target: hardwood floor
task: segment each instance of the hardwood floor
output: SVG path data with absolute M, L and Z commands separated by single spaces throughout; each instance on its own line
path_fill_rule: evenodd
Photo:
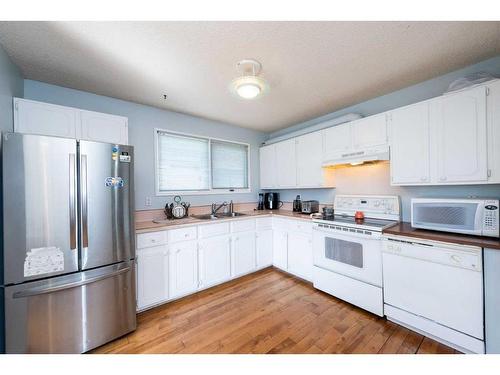
M 261 271 L 147 311 L 138 315 L 138 326 L 136 331 L 96 349 L 91 353 L 438 353 L 453 354 L 455 350 L 391 322 L 367 312 L 317 290 L 309 283 L 272 268 Z

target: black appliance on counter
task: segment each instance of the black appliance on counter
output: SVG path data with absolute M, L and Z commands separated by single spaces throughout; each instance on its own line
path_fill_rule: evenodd
M 264 205 L 266 209 L 271 210 L 275 210 L 280 208 L 283 204 L 284 203 L 279 200 L 279 193 L 273 192 L 266 192 L 264 196 Z
M 258 203 L 257 210 L 263 210 L 265 209 L 264 204 L 264 193 L 259 193 Z
M 301 196 L 299 195 L 297 195 L 295 200 L 293 202 L 293 212 L 302 212 L 302 207 Z

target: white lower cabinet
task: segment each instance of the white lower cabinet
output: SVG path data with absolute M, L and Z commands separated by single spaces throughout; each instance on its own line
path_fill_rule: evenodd
M 244 232 L 233 235 L 232 240 L 232 276 L 237 277 L 251 272 L 256 269 L 256 243 L 255 232 Z
M 137 309 L 140 311 L 171 300 L 176 299 L 272 265 L 292 274 L 307 280 L 311 280 L 312 266 L 312 223 L 302 220 L 283 218 L 260 217 L 255 219 L 236 220 L 232 222 L 224 222 L 196 225 L 161 231 L 137 234 Z
M 141 310 L 147 307 L 155 305 L 167 300 L 168 296 L 168 250 L 166 246 L 158 246 L 150 248 L 142 249 L 138 250 L 137 261 L 137 309 Z
M 199 287 L 198 282 L 198 246 L 196 241 L 188 241 L 173 244 L 169 246 L 169 284 L 170 298 L 174 298 L 189 294 L 196 291 Z
M 257 232 L 256 237 L 256 256 L 257 268 L 262 268 L 273 265 L 273 233 L 272 229 L 268 229 Z
M 312 280 L 312 268 L 313 264 L 312 253 L 312 240 L 311 235 L 300 233 L 292 232 L 288 234 L 288 271 L 293 274 L 307 280 Z
M 288 247 L 287 240 L 288 236 L 288 232 L 281 230 L 276 230 L 276 228 L 273 232 L 273 265 L 283 270 L 287 270 Z
M 220 236 L 199 241 L 199 269 L 200 287 L 205 288 L 229 280 L 231 277 L 231 259 L 230 236 Z

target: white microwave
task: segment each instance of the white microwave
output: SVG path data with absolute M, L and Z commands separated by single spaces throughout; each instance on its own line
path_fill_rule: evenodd
M 499 200 L 461 199 L 443 199 L 415 198 L 411 200 L 411 227 L 416 228 L 483 236 L 499 237 Z

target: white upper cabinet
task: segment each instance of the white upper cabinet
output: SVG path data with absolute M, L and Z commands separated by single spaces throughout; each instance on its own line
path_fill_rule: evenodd
M 18 98 L 14 98 L 14 131 L 19 133 L 34 134 L 72 138 L 77 138 L 78 116 L 78 112 L 72 108 Z
M 418 104 L 402 108 L 394 111 L 389 115 L 390 119 L 391 151 L 391 184 L 396 185 L 414 185 L 430 183 L 430 167 L 429 102 L 423 102 Z
M 14 98 L 14 131 L 20 133 L 35 134 L 87 140 L 110 143 L 128 144 L 128 119 L 125 117 L 84 110 L 24 99 Z
M 261 188 L 275 188 L 277 183 L 276 174 L 276 147 L 275 143 L 270 145 L 261 147 L 259 152 L 260 156 L 260 184 Z
M 220 236 L 199 241 L 199 268 L 200 286 L 202 288 L 217 284 L 230 279 L 231 275 L 230 250 L 230 240 L 229 236 Z
M 347 152 L 351 149 L 352 145 L 351 132 L 351 126 L 349 122 L 344 124 L 338 125 L 333 127 L 322 130 L 323 142 L 323 160 L 326 161 L 337 158 L 343 153 Z
M 95 141 L 110 143 L 124 144 L 124 145 L 128 144 L 128 119 L 125 117 L 106 114 L 97 112 L 87 111 L 81 111 L 81 139 Z
M 431 101 L 431 110 L 430 114 L 431 128 L 434 132 L 434 139 L 431 155 L 436 162 L 435 178 L 438 183 L 469 183 L 487 181 L 487 150 L 486 97 L 486 87 L 482 86 L 476 88 L 452 94 L 444 95 Z
M 181 242 L 171 245 L 169 249 L 169 277 L 170 297 L 174 298 L 189 294 L 197 290 L 198 288 L 198 253 L 196 241 L 189 241 L 185 242 Z
M 297 187 L 296 149 L 296 144 L 295 139 L 290 139 L 275 144 L 276 148 L 276 169 L 274 172 L 277 176 L 277 182 L 276 187 L 281 188 Z
M 360 149 L 364 149 L 387 144 L 387 123 L 386 114 L 382 113 L 357 120 L 350 123 L 352 134 L 352 145 L 354 150 Z
M 318 131 L 301 136 L 296 139 L 297 176 L 297 185 L 300 187 L 320 187 L 324 186 L 322 163 L 322 134 Z
M 496 80 L 487 86 L 488 93 L 487 98 L 487 118 L 488 132 L 487 136 L 488 144 L 488 174 L 489 176 L 488 183 L 500 183 L 500 80 Z

